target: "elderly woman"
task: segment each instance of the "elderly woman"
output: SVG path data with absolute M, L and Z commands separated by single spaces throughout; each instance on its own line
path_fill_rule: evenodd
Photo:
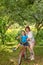
M 29 47 L 30 56 L 30 60 L 34 60 L 35 59 L 34 56 L 34 50 L 33 50 L 35 42 L 34 37 L 32 31 L 31 31 L 29 26 L 28 25 L 25 29 L 26 33 L 28 37 L 27 41 L 28 41 L 29 44 L 28 49 Z

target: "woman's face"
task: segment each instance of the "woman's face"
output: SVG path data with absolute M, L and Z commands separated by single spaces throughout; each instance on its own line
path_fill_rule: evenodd
M 29 32 L 29 30 L 30 29 L 26 28 L 26 32 Z

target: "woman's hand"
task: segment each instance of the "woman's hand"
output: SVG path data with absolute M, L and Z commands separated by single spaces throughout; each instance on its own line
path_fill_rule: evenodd
M 30 41 L 29 37 L 28 39 L 27 37 L 27 41 Z

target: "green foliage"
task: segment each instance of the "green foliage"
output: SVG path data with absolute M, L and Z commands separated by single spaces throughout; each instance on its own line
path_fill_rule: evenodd
M 43 26 L 43 0 L 0 0 L 0 28 L 1 38 L 3 42 L 4 45 L 4 41 L 6 36 L 5 34 L 8 29 L 15 23 L 17 23 L 21 26 L 27 25 L 28 22 L 30 26 L 31 23 L 31 25 L 34 24 L 35 24 L 35 26 L 37 29 L 37 34 Z M 25 22 L 26 20 L 26 24 Z
M 9 0 L 3 0 L 1 1 L 0 2 L 1 6 L 0 11 L 1 17 L 6 16 L 8 16 L 9 17 L 8 22 L 12 20 L 18 22 L 18 23 L 23 25 L 24 20 L 28 21 L 32 23 L 35 22 L 33 23 L 37 22 L 36 23 L 40 21 L 40 20 L 42 20 L 43 15 L 42 17 L 43 13 L 43 0 L 40 1 L 38 0 L 33 1 L 35 0 L 11 0 L 13 1 Z M 37 21 L 35 17 L 37 17 L 37 18 L 39 21 Z M 33 14 L 35 16 L 33 19 Z M 41 8 L 41 9 L 40 10 L 40 8 Z M 2 16 L 2 14 L 3 14 L 3 15 Z M 41 15 L 41 16 L 40 17 L 40 15 Z M 21 22 L 22 22 L 22 23 L 21 24 Z
M 5 38 L 5 34 L 6 28 L 6 24 L 4 20 L 0 19 L 0 31 L 2 42 L 4 45 Z
M 41 29 L 38 33 L 37 38 L 36 36 L 36 41 L 37 45 L 39 45 L 43 46 L 43 29 Z

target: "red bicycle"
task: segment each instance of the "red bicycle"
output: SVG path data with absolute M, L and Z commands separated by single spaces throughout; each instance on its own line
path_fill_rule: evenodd
M 27 48 L 22 48 L 20 51 L 18 62 L 18 65 L 21 65 L 22 59 L 23 56 L 26 60 L 27 55 L 26 57 L 26 54 Z

